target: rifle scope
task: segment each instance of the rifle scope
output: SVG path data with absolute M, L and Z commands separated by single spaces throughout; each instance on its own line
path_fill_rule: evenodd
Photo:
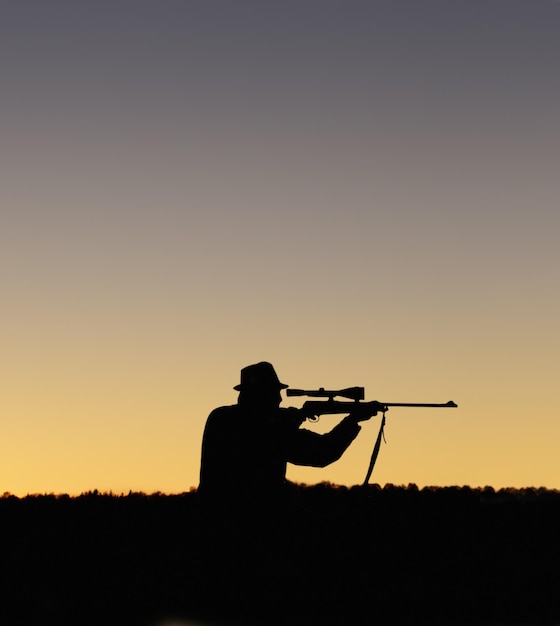
M 339 390 L 326 390 L 322 387 L 316 390 L 288 389 L 286 391 L 286 396 L 299 396 L 320 397 L 324 397 L 332 400 L 334 397 L 343 397 L 357 401 L 364 400 L 365 394 L 365 388 L 356 386 Z

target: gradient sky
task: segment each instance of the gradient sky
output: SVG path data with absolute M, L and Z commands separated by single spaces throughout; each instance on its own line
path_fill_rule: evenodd
M 1 348 L 0 493 L 80 493 L 87 490 L 182 492 L 197 485 L 202 431 L 211 408 L 235 402 L 240 368 L 259 360 L 271 360 L 283 381 L 295 387 L 366 386 L 366 399 L 390 402 L 458 402 L 459 409 L 392 409 L 387 415 L 386 439 L 371 481 L 386 484 L 560 487 L 559 365 L 560 275 L 560 3 L 553 0 L 91 0 L 4 0 L 0 6 L 0 202 Z M 290 467 L 288 477 L 294 481 L 360 484 L 380 425 L 377 417 L 366 424 L 342 460 L 324 469 Z M 341 418 L 326 415 L 313 428 L 329 430 Z

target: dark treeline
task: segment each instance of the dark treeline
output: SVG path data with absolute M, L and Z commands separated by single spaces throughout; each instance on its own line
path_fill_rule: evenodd
M 313 486 L 292 485 L 284 500 L 257 505 L 255 501 L 213 506 L 200 502 L 195 491 L 176 495 L 131 493 L 121 496 L 89 492 L 77 497 L 45 495 L 0 498 L 2 593 L 0 605 L 0 623 L 18 626 L 92 625 L 155 626 L 173 618 L 193 623 L 317 626 L 399 623 L 494 624 L 556 624 L 560 622 L 560 579 L 559 566 L 560 492 L 541 489 L 508 490 L 474 489 L 466 487 L 426 488 L 369 485 L 349 488 L 324 484 Z

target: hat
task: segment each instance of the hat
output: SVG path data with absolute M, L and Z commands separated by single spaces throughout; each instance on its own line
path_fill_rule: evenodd
M 271 388 L 286 389 L 288 385 L 281 383 L 272 365 L 267 362 L 259 362 L 259 363 L 247 366 L 241 370 L 241 383 L 233 388 L 239 391 L 254 388 Z

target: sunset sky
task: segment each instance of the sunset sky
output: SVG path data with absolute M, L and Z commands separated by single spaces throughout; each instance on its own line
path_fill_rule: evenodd
M 241 367 L 264 359 L 273 363 L 282 381 L 296 388 L 365 386 L 367 399 L 388 402 L 458 402 L 459 409 L 392 409 L 387 415 L 386 438 L 371 483 L 560 488 L 560 244 L 560 1 L 543 0 L 3 0 L 0 9 L 0 257 L 1 295 L 0 494 L 154 491 L 177 493 L 197 486 L 202 432 L 208 413 L 216 406 L 235 403 Z M 341 460 L 325 469 L 289 467 L 288 478 L 298 482 L 362 483 L 380 422 L 374 417 Z M 325 415 L 312 429 L 330 430 L 341 417 Z

